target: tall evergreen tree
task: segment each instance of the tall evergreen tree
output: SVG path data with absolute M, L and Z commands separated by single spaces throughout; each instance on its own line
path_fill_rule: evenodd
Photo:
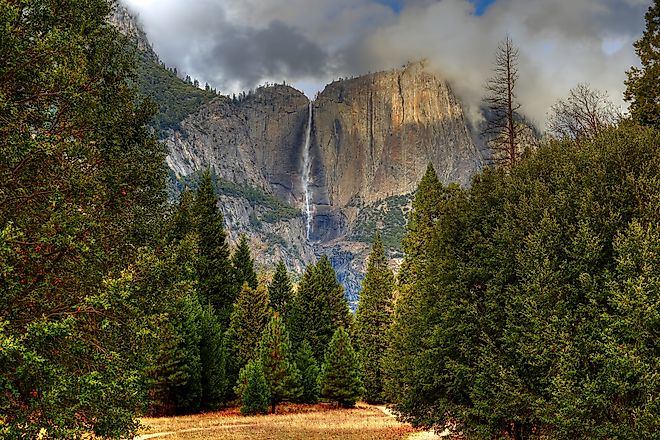
M 296 354 L 296 365 L 301 375 L 301 384 L 302 392 L 298 400 L 303 403 L 316 403 L 318 400 L 319 391 L 318 378 L 320 371 L 317 363 L 315 359 L 309 343 L 305 338 Z
M 223 215 L 217 205 L 217 199 L 212 182 L 211 173 L 207 170 L 203 174 L 195 196 L 194 209 L 199 241 L 198 274 L 200 292 L 205 300 L 212 304 L 223 325 L 227 326 L 232 305 L 236 298 L 235 290 L 232 281 L 232 269 L 228 244 L 224 227 Z
M 636 53 L 640 59 L 641 68 L 633 67 L 627 72 L 628 76 L 624 97 L 630 104 L 629 109 L 632 119 L 641 124 L 660 127 L 660 1 L 654 0 L 645 16 L 646 22 L 646 28 L 642 36 L 634 45 Z
M 202 310 L 194 291 L 186 294 L 173 304 L 171 312 L 167 320 L 161 323 L 161 344 L 157 351 L 152 368 L 151 403 L 152 411 L 162 414 L 189 413 L 196 412 L 200 407 L 202 394 L 200 346 L 201 338 L 200 319 Z
M 186 187 L 181 193 L 178 204 L 172 207 L 169 214 L 167 227 L 165 233 L 165 239 L 168 243 L 181 240 L 188 234 L 196 231 L 195 220 L 193 212 L 194 194 Z
M 272 308 L 286 318 L 287 316 L 287 305 L 291 307 L 291 303 L 293 295 L 293 288 L 284 262 L 281 259 L 277 264 L 275 273 L 271 283 L 269 286 L 269 296 Z
M 288 334 L 279 315 L 275 313 L 270 320 L 263 333 L 259 345 L 259 351 L 260 359 L 269 389 L 271 409 L 272 414 L 276 412 L 276 405 L 285 400 L 294 400 L 302 394 L 300 373 L 294 361 Z
M 250 288 L 255 289 L 257 288 L 257 276 L 254 267 L 254 260 L 252 259 L 247 237 L 245 234 L 241 234 L 240 236 L 238 245 L 231 259 L 234 277 L 234 285 L 241 289 L 244 283 L 247 283 Z
M 141 386 L 147 352 L 139 347 L 145 343 L 145 326 L 150 324 L 155 298 L 140 297 L 129 280 L 132 268 L 124 272 L 143 246 L 153 243 L 164 213 L 165 152 L 147 128 L 153 109 L 138 97 L 134 88 L 134 56 L 127 51 L 128 43 L 106 20 L 112 5 L 107 0 L 64 0 L 56 2 L 5 1 L 0 4 L 0 152 L 0 270 L 2 281 L 0 300 L 0 413 L 0 438 L 74 437 L 90 433 L 100 436 L 128 436 L 137 428 L 136 414 L 144 403 L 146 394 Z
M 254 291 L 245 283 L 238 298 L 231 316 L 230 325 L 226 333 L 224 342 L 227 352 L 227 376 L 229 385 L 233 387 L 240 371 L 249 361 L 257 357 L 257 347 L 263 331 L 269 320 L 271 313 L 269 306 L 267 287 L 260 285 Z
M 351 315 L 344 295 L 342 286 L 337 281 L 335 273 L 326 255 L 317 264 L 308 266 L 299 285 L 290 317 L 291 327 L 291 332 L 296 348 L 300 346 L 302 339 L 307 339 L 317 360 L 322 360 L 334 332 L 339 326 L 348 327 L 351 321 Z
M 200 346 L 201 378 L 202 391 L 201 402 L 202 409 L 215 409 L 218 405 L 222 403 L 227 387 L 226 366 L 227 356 L 225 348 L 223 344 L 223 330 L 218 318 L 212 306 L 208 304 L 202 308 L 200 319 L 200 331 L 201 335 Z
M 369 257 L 367 268 L 356 316 L 357 338 L 357 343 L 363 367 L 363 376 L 365 391 L 364 397 L 367 402 L 372 403 L 382 402 L 384 398 L 383 389 L 384 378 L 383 357 L 388 347 L 387 336 L 392 321 L 393 305 L 394 275 L 388 266 L 380 234 L 376 233 L 371 253 Z
M 426 171 L 418 186 L 409 216 L 406 235 L 402 244 L 405 256 L 398 275 L 398 295 L 395 302 L 394 320 L 388 335 L 389 346 L 383 361 L 386 371 L 386 386 L 388 398 L 398 401 L 405 395 L 404 390 L 410 378 L 412 357 L 420 350 L 420 342 L 426 330 L 424 323 L 420 321 L 421 311 L 421 291 L 419 283 L 432 255 L 432 241 L 434 225 L 440 216 L 443 203 L 450 193 L 442 185 L 438 178 L 433 165 L 429 163 Z
M 320 390 L 321 396 L 335 402 L 342 407 L 350 407 L 354 406 L 357 400 L 362 394 L 364 390 L 360 376 L 360 368 L 358 358 L 352 346 L 349 335 L 343 327 L 339 327 L 335 332 L 325 354 L 324 361 L 319 378 Z

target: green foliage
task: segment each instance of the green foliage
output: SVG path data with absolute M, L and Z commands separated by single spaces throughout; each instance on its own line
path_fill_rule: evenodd
M 299 285 L 290 316 L 290 323 L 291 333 L 295 346 L 299 347 L 303 339 L 307 339 L 317 360 L 322 359 L 336 328 L 349 326 L 351 316 L 348 305 L 343 293 L 343 288 L 338 282 L 334 271 L 327 256 L 323 256 L 316 265 L 308 266 Z
M 301 396 L 302 390 L 300 385 L 301 377 L 292 355 L 288 333 L 280 316 L 276 313 L 271 318 L 262 335 L 259 345 L 260 360 L 269 390 L 271 409 L 272 414 L 276 412 L 276 405 L 285 400 L 294 400 Z
M 259 220 L 268 223 L 274 223 L 299 217 L 301 214 L 300 210 L 292 207 L 271 194 L 265 192 L 261 189 L 244 184 L 239 184 L 222 179 L 217 179 L 216 185 L 217 193 L 235 197 L 242 197 L 248 200 L 251 206 L 259 211 Z
M 245 183 L 238 184 L 218 177 L 213 174 L 212 176 L 213 184 L 216 194 L 246 199 L 254 210 L 250 215 L 250 221 L 253 226 L 258 226 L 261 222 L 270 223 L 274 223 L 300 217 L 302 215 L 300 210 L 292 207 L 285 202 L 259 188 L 251 186 Z M 182 177 L 171 182 L 174 186 L 175 192 L 181 192 L 187 187 L 195 189 L 199 186 L 200 178 L 200 174 L 194 174 Z
M 180 195 L 177 205 L 171 205 L 166 228 L 163 235 L 165 242 L 170 243 L 182 240 L 187 235 L 196 231 L 196 223 L 193 209 L 194 199 L 194 194 L 186 187 Z
M 233 281 L 235 286 L 241 286 L 246 282 L 251 289 L 256 289 L 257 285 L 257 276 L 254 267 L 254 262 L 252 258 L 246 234 L 241 234 L 237 248 L 232 256 L 231 260 L 233 271 Z
M 250 361 L 257 357 L 256 350 L 263 331 L 269 321 L 271 314 L 269 307 L 268 291 L 266 287 L 262 285 L 253 290 L 245 283 L 234 306 L 231 316 L 230 325 L 226 333 L 224 342 L 227 352 L 227 371 L 228 383 L 233 387 L 241 369 Z
M 226 367 L 227 356 L 225 348 L 223 344 L 223 330 L 220 321 L 211 305 L 206 305 L 202 310 L 200 318 L 200 331 L 201 337 L 200 346 L 201 380 L 202 389 L 201 404 L 202 409 L 209 410 L 215 409 L 221 404 L 226 393 L 227 386 Z
M 224 220 L 221 212 L 217 205 L 217 200 L 213 187 L 210 172 L 206 170 L 203 174 L 195 195 L 195 199 L 193 207 L 199 242 L 198 270 L 199 290 L 204 300 L 211 303 L 224 326 L 228 323 L 232 305 L 236 298 L 236 290 L 233 284 L 229 249 L 224 228 Z
M 365 390 L 364 397 L 368 403 L 379 403 L 384 401 L 384 395 L 383 388 L 385 372 L 383 366 L 383 356 L 388 346 L 387 335 L 392 321 L 393 305 L 394 276 L 388 265 L 380 235 L 376 233 L 372 250 L 368 262 L 367 271 L 364 279 L 356 316 L 357 345 L 363 366 L 363 377 Z
M 287 314 L 287 306 L 290 306 L 293 295 L 293 288 L 284 262 L 281 259 L 277 264 L 275 273 L 271 283 L 269 286 L 269 296 L 272 309 L 281 314 L 286 320 Z
M 295 363 L 301 375 L 301 384 L 302 392 L 299 397 L 298 401 L 302 403 L 308 403 L 312 404 L 318 402 L 319 390 L 318 378 L 320 371 L 318 365 L 315 359 L 309 342 L 305 339 L 301 344 L 299 349 L 296 354 Z
M 360 376 L 360 368 L 357 356 L 351 344 L 350 338 L 344 327 L 339 327 L 335 332 L 329 345 L 324 360 L 319 377 L 319 383 L 321 396 L 327 399 L 334 401 L 341 407 L 350 407 L 354 406 L 357 400 L 363 393 L 362 382 Z
M 188 413 L 195 412 L 200 409 L 202 393 L 200 349 L 201 337 L 200 321 L 202 312 L 201 307 L 195 295 L 191 294 L 183 297 L 177 302 L 173 304 L 175 311 L 169 323 L 173 329 L 170 335 L 165 335 L 166 339 L 164 342 L 169 350 L 164 350 L 160 352 L 168 357 L 158 359 L 159 365 L 163 365 L 169 362 L 173 363 L 171 375 L 165 378 L 170 400 L 177 413 Z
M 385 386 L 388 399 L 401 404 L 403 397 L 409 395 L 403 391 L 411 380 L 410 375 L 412 371 L 409 366 L 420 349 L 419 341 L 425 330 L 424 324 L 419 318 L 423 312 L 421 308 L 421 296 L 422 290 L 414 284 L 421 279 L 432 250 L 432 237 L 434 225 L 442 213 L 450 192 L 442 186 L 432 165 L 429 164 L 425 174 L 419 184 L 413 201 L 403 245 L 405 257 L 398 275 L 398 294 L 395 305 L 394 321 L 387 335 L 389 347 L 383 359 L 386 380 Z M 459 188 L 454 188 L 453 192 L 460 192 Z
M 351 239 L 357 241 L 370 243 L 373 237 L 374 230 L 378 230 L 381 234 L 383 243 L 387 250 L 399 252 L 402 250 L 402 241 L 404 237 L 406 229 L 406 219 L 409 209 L 411 199 L 412 195 L 401 195 L 386 198 L 370 205 L 361 207 L 357 220 L 355 221 L 356 226 L 351 235 Z
M 640 59 L 641 68 L 633 67 L 627 72 L 628 78 L 625 83 L 627 88 L 624 94 L 624 99 L 630 103 L 629 109 L 631 117 L 635 122 L 660 128 L 660 2 L 654 0 L 646 15 L 646 28 L 642 36 L 634 45 L 636 53 Z
M 158 313 L 153 319 L 154 343 L 139 348 L 150 355 L 148 367 L 151 412 L 161 414 L 192 412 L 198 409 L 201 397 L 200 350 L 201 332 L 200 323 L 202 308 L 198 301 L 195 278 L 195 269 L 196 241 L 190 234 L 180 241 L 166 246 L 159 252 L 144 251 L 136 263 L 136 280 L 135 287 L 145 299 L 158 300 Z
M 245 416 L 249 415 L 264 414 L 268 412 L 270 397 L 269 388 L 261 364 L 258 360 L 253 360 L 248 363 L 240 373 L 240 383 L 245 383 L 241 395 L 241 405 L 240 410 L 241 414 Z
M 579 439 L 654 438 L 660 428 L 657 416 L 660 390 L 657 385 L 658 357 L 658 242 L 657 214 L 660 209 L 660 137 L 657 131 L 630 125 L 606 131 L 593 140 L 579 144 L 554 143 L 523 160 L 508 173 L 488 171 L 477 178 L 467 193 L 457 192 L 445 199 L 430 236 L 430 244 L 413 286 L 418 295 L 414 313 L 406 317 L 418 323 L 415 339 L 419 347 L 402 360 L 408 366 L 394 399 L 404 418 L 422 426 L 442 427 L 454 422 L 467 439 L 507 438 Z
M 201 89 L 177 77 L 176 73 L 171 71 L 144 54 L 140 54 L 137 66 L 137 85 L 141 95 L 149 98 L 158 106 L 158 112 L 155 117 L 154 124 L 161 134 L 169 130 L 179 130 L 181 120 L 218 96 L 214 91 Z M 217 99 L 229 99 L 224 96 Z
M 79 438 L 84 432 L 106 437 L 130 436 L 137 427 L 136 415 L 146 403 L 144 371 L 147 353 L 139 347 L 148 345 L 154 297 L 142 297 L 134 287 L 134 268 L 127 268 L 141 247 L 152 243 L 164 210 L 164 151 L 146 127 L 153 109 L 142 103 L 127 79 L 133 77 L 133 56 L 126 50 L 127 42 L 105 19 L 111 8 L 105 0 L 42 2 L 24 0 L 0 3 L 0 121 L 0 267 L 2 291 L 0 295 L 0 438 Z

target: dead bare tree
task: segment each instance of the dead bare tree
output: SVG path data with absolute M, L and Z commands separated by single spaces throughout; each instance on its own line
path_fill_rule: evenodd
M 567 98 L 558 100 L 551 108 L 547 124 L 547 130 L 550 135 L 558 139 L 569 139 L 574 140 L 578 143 L 592 138 L 599 134 L 603 129 L 616 125 L 621 118 L 621 113 L 609 98 L 606 92 L 592 89 L 586 84 L 582 83 L 570 90 Z
M 515 165 L 521 154 L 518 142 L 518 136 L 524 127 L 516 123 L 515 117 L 521 105 L 516 101 L 515 86 L 519 76 L 518 67 L 519 50 L 514 45 L 509 36 L 498 44 L 492 76 L 485 85 L 486 95 L 483 100 L 488 110 L 488 115 L 485 127 L 482 134 L 487 140 L 492 153 L 492 159 L 495 164 L 509 167 Z

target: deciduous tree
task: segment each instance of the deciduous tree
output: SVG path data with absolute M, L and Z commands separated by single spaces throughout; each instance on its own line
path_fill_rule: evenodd
M 614 126 L 621 118 L 620 113 L 608 97 L 607 93 L 592 89 L 586 84 L 579 84 L 574 88 L 570 90 L 567 99 L 560 99 L 552 106 L 548 120 L 547 126 L 549 133 L 558 139 L 571 139 L 579 143 L 585 140 L 593 138 L 605 129 Z
M 104 0 L 43 2 L 22 0 L 0 3 L 0 151 L 0 286 L 0 413 L 0 438 L 76 437 L 84 433 L 116 437 L 129 435 L 137 428 L 136 414 L 145 402 L 144 375 L 146 351 L 137 348 L 147 340 L 151 298 L 141 298 L 132 283 L 133 271 L 126 266 L 135 259 L 138 249 L 155 241 L 165 202 L 164 150 L 146 127 L 154 110 L 136 95 L 133 85 L 134 58 L 127 49 L 128 43 L 106 20 L 112 5 Z

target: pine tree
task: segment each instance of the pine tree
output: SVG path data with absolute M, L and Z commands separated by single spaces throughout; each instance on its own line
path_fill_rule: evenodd
M 633 67 L 627 72 L 626 89 L 624 97 L 630 104 L 629 109 L 632 119 L 641 124 L 660 127 L 660 1 L 654 0 L 645 16 L 646 22 L 646 28 L 642 36 L 634 45 L 636 53 L 640 59 L 641 68 Z
M 271 313 L 269 307 L 268 293 L 265 286 L 259 285 L 254 291 L 245 283 L 238 298 L 231 316 L 230 325 L 226 333 L 224 342 L 227 352 L 227 377 L 229 385 L 233 387 L 240 371 L 248 362 L 257 356 L 256 350 L 263 331 L 269 320 Z
M 316 266 L 314 285 L 317 290 L 328 305 L 331 315 L 331 320 L 332 324 L 335 329 L 339 327 L 349 328 L 351 321 L 351 313 L 346 299 L 344 293 L 344 289 L 337 279 L 336 273 L 327 255 L 323 255 Z
M 394 276 L 387 263 L 380 234 L 376 233 L 367 268 L 356 316 L 357 336 L 358 348 L 363 366 L 363 377 L 365 390 L 364 399 L 370 403 L 378 403 L 384 401 L 383 386 L 384 381 L 383 358 L 388 346 L 387 336 L 392 320 L 392 307 L 394 284 Z
M 442 205 L 442 200 L 447 196 L 447 191 L 439 180 L 433 165 L 429 163 L 424 175 L 417 187 L 406 227 L 406 235 L 403 240 L 402 246 L 405 257 L 398 278 L 399 286 L 411 285 L 418 277 L 418 272 L 425 263 L 429 249 L 429 238 L 432 232 L 435 221 L 440 214 L 439 209 Z
M 398 275 L 398 295 L 395 302 L 393 322 L 387 334 L 388 348 L 383 361 L 386 374 L 386 396 L 390 401 L 399 402 L 407 396 L 407 384 L 412 380 L 410 377 L 412 360 L 421 349 L 420 342 L 427 329 L 420 319 L 422 304 L 420 283 L 433 253 L 432 247 L 435 223 L 440 218 L 445 201 L 451 193 L 460 189 L 445 189 L 439 180 L 433 166 L 429 163 L 426 171 L 418 186 L 409 216 L 406 235 L 402 243 L 405 256 Z
M 173 304 L 172 310 L 167 320 L 161 323 L 161 343 L 151 372 L 152 378 L 151 390 L 152 396 L 152 407 L 156 412 L 164 414 L 196 412 L 200 407 L 202 393 L 200 347 L 201 338 L 200 319 L 202 310 L 194 292 L 186 294 Z
M 309 343 L 305 338 L 296 354 L 296 364 L 301 376 L 301 383 L 302 393 L 298 400 L 302 403 L 316 403 L 318 400 L 319 391 L 318 378 L 320 371 L 317 363 L 315 359 Z
M 173 208 L 169 215 L 167 227 L 165 234 L 165 241 L 169 243 L 182 240 L 186 235 L 195 231 L 195 219 L 193 214 L 194 194 L 186 187 L 181 193 L 178 204 Z
M 360 376 L 360 368 L 357 355 L 354 350 L 351 344 L 350 337 L 343 327 L 339 327 L 334 334 L 326 352 L 323 365 L 319 376 L 320 392 L 322 397 L 336 402 L 340 407 L 350 407 L 354 406 L 357 400 L 363 393 L 362 382 Z
M 218 405 L 222 403 L 227 388 L 226 367 L 226 352 L 224 348 L 223 341 L 222 327 L 212 305 L 207 305 L 202 308 L 200 320 L 200 330 L 201 334 L 200 349 L 201 373 L 202 396 L 201 399 L 202 408 L 207 410 L 217 408 Z
M 223 325 L 227 325 L 232 305 L 235 300 L 235 290 L 232 283 L 232 269 L 229 254 L 229 249 L 224 228 L 224 219 L 217 205 L 217 201 L 210 172 L 208 170 L 203 173 L 195 198 L 194 206 L 199 242 L 198 272 L 199 284 L 199 289 L 204 299 L 212 304 Z
M 240 374 L 241 380 L 246 385 L 237 391 L 241 391 L 241 403 L 240 411 L 243 416 L 259 414 L 267 414 L 270 400 L 269 388 L 260 362 L 257 360 L 252 360 L 242 369 Z
M 254 267 L 254 260 L 252 259 L 247 237 L 245 234 L 241 234 L 240 236 L 238 245 L 231 259 L 234 277 L 234 284 L 237 288 L 241 288 L 245 282 L 248 284 L 251 289 L 256 289 L 257 285 L 257 276 Z
M 275 313 L 264 330 L 259 345 L 260 359 L 269 389 L 271 409 L 272 414 L 276 412 L 276 405 L 285 400 L 293 400 L 299 397 L 302 391 L 300 384 L 301 380 L 300 373 L 293 359 L 289 338 L 282 320 L 279 315 Z
M 287 315 L 287 305 L 291 305 L 293 294 L 293 288 L 284 262 L 281 259 L 276 266 L 276 270 L 271 283 L 269 286 L 269 296 L 272 308 L 286 319 Z
M 327 256 L 323 256 L 317 265 L 308 266 L 299 285 L 298 290 L 291 313 L 291 332 L 296 348 L 300 346 L 303 338 L 307 339 L 317 360 L 322 360 L 334 332 L 339 326 L 348 327 L 351 321 L 351 316 L 348 305 L 343 293 L 343 289 L 336 279 L 336 275 Z

